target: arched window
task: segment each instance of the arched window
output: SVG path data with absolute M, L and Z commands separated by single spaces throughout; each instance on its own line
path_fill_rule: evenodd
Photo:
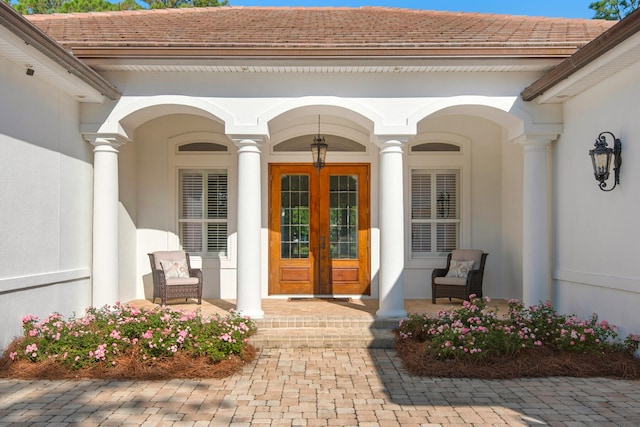
M 461 150 L 460 146 L 454 144 L 439 142 L 430 142 L 414 145 L 411 149 L 412 152 L 460 152 Z
M 181 153 L 206 152 L 227 152 L 228 150 L 227 146 L 221 144 L 209 142 L 193 142 L 191 143 L 182 144 L 178 148 L 178 152 Z

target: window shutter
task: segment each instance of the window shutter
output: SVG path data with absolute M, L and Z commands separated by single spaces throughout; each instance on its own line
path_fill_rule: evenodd
M 457 171 L 413 170 L 411 176 L 411 249 L 413 257 L 424 257 L 444 254 L 458 248 L 460 222 L 459 211 L 459 175 Z
M 413 173 L 412 176 L 411 191 L 412 219 L 431 219 L 431 175 L 422 173 Z
M 222 255 L 226 255 L 227 241 L 227 223 L 210 223 L 206 225 L 208 230 L 207 237 L 207 252 L 210 253 Z
M 181 203 L 181 219 L 203 219 L 203 178 L 201 173 L 184 172 L 181 177 L 182 194 Z
M 227 219 L 227 178 L 226 174 L 214 173 L 207 173 L 207 219 Z
M 181 172 L 181 196 L 180 219 L 202 219 L 203 211 L 203 177 L 201 173 L 191 172 Z M 184 250 L 188 252 L 200 252 L 202 247 L 202 223 L 180 222 L 180 232 L 181 242 Z
M 181 243 L 184 250 L 191 253 L 199 253 L 202 251 L 203 241 L 203 232 L 201 223 L 192 223 L 187 222 L 183 223 L 180 223 L 180 233 Z
M 217 256 L 226 256 L 227 252 L 228 224 L 228 183 L 226 171 L 215 170 L 211 171 L 197 171 L 189 170 L 180 172 L 179 230 L 181 245 L 185 251 L 195 254 L 209 254 Z
M 441 173 L 436 175 L 437 211 L 436 210 L 437 219 L 458 219 L 457 196 L 457 174 L 449 173 Z M 447 223 L 437 223 L 436 232 L 436 252 L 443 253 L 447 253 L 457 248 L 458 232 L 458 223 L 445 222 Z
M 412 220 L 427 220 L 431 218 L 431 174 L 427 173 L 421 173 L 417 171 L 413 171 L 411 178 L 411 216 Z M 431 252 L 431 224 L 422 222 L 412 222 L 411 227 L 411 244 L 413 253 L 426 253 Z
M 227 217 L 227 177 L 226 173 L 207 173 L 207 218 L 215 220 L 225 220 L 225 222 L 211 222 L 207 224 L 207 252 L 220 255 L 226 255 L 227 241 L 227 225 L 226 221 Z
M 437 174 L 436 177 L 437 219 L 452 219 L 457 218 L 457 174 Z

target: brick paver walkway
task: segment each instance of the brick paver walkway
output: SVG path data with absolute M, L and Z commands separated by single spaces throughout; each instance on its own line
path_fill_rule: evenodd
M 466 379 L 421 378 L 409 375 L 402 369 L 394 350 L 279 349 L 262 351 L 258 359 L 238 374 L 222 380 L 178 380 L 151 382 L 119 381 L 30 381 L 0 380 L 0 426 L 40 425 L 44 426 L 71 425 L 94 426 L 100 425 L 189 426 L 379 426 L 496 425 L 609 426 L 640 425 L 640 382 L 603 379 L 582 379 L 560 378 L 493 381 Z

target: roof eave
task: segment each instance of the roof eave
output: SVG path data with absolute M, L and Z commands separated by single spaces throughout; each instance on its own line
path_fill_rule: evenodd
M 539 79 L 526 88 L 521 94 L 524 101 L 532 101 L 562 81 L 569 78 L 578 71 L 588 65 L 601 56 L 640 31 L 640 8 L 580 49 L 564 61 L 559 64 Z
M 467 58 L 568 58 L 579 47 L 575 45 L 564 45 L 560 46 L 526 46 L 458 47 L 439 46 L 435 47 L 246 47 L 207 47 L 155 46 L 72 46 L 75 57 L 85 60 L 90 59 L 171 59 L 178 60 L 199 58 L 212 59 L 236 59 L 240 58 L 255 59 L 326 59 L 347 58 L 356 59 L 407 58 L 424 59 Z
M 4 2 L 0 1 L 0 24 L 57 64 L 68 72 L 77 77 L 109 99 L 116 100 L 121 96 L 121 92 L 114 86 L 93 70 L 84 64 L 38 28 L 25 19 Z

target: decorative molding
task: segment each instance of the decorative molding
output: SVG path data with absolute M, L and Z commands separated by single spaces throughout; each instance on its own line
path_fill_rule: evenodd
M 640 293 L 640 278 L 631 278 L 582 272 L 567 270 L 555 270 L 553 274 L 553 280 L 597 287 L 636 293 Z
M 72 282 L 91 278 L 91 272 L 89 267 L 76 269 L 45 273 L 35 274 L 31 275 L 5 278 L 0 279 L 0 293 L 6 293 L 41 287 L 56 285 L 68 282 Z
M 97 133 L 85 132 L 81 134 L 85 140 L 95 147 L 104 146 L 108 146 L 112 147 L 116 149 L 130 141 L 130 139 L 123 135 L 118 133 Z

